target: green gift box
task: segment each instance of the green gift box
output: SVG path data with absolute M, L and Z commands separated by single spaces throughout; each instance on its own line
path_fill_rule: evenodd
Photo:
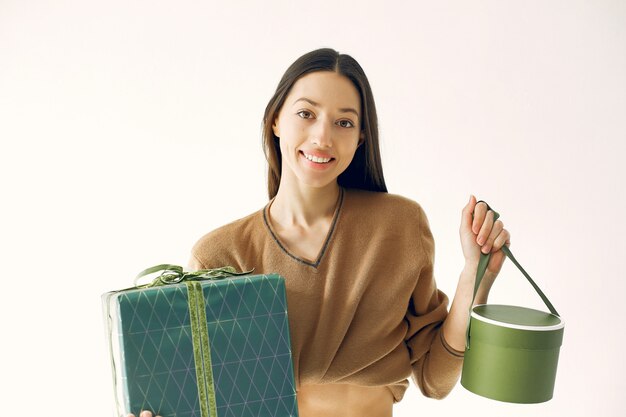
M 298 416 L 291 350 L 284 278 L 276 274 L 258 275 L 245 275 L 229 267 L 186 273 L 179 266 L 159 265 L 141 273 L 163 272 L 151 284 L 104 294 L 102 298 L 112 363 L 117 411 L 120 416 L 150 410 L 164 417 L 197 417 Z

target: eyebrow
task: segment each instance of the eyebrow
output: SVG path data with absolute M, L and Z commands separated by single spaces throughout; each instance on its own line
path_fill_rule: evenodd
M 297 103 L 299 101 L 305 101 L 315 106 L 319 106 L 319 103 L 305 97 L 298 98 L 300 99 L 295 100 L 293 104 Z M 341 112 L 349 112 L 353 113 L 358 117 L 360 116 L 359 115 L 357 111 L 353 108 L 339 108 L 338 110 Z

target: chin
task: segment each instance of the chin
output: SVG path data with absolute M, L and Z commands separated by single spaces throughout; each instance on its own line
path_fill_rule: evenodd
M 302 185 L 312 188 L 322 189 L 325 188 L 330 185 L 337 183 L 337 177 L 331 178 L 333 179 L 323 181 L 319 180 L 304 179 L 300 178 L 299 179 L 299 183 Z

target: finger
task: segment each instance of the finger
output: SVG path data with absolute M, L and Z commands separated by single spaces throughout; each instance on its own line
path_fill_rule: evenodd
M 146 410 L 145 410 L 140 413 L 140 417 L 152 417 L 152 413 L 150 411 Z
M 486 254 L 490 252 L 492 247 L 497 251 L 499 247 L 494 246 L 495 241 L 503 229 L 503 225 L 502 221 L 498 220 L 494 222 L 494 223 L 490 233 L 485 243 L 481 248 L 482 252 Z
M 472 221 L 473 221 L 472 216 L 473 211 L 474 213 L 474 208 L 476 204 L 476 200 L 475 196 L 471 195 L 469 201 L 463 209 L 462 212 L 462 218 L 461 223 L 463 229 L 467 230 L 471 229 Z
M 510 234 L 508 230 L 504 229 L 503 229 L 496 238 L 493 244 L 493 248 L 492 252 L 493 252 L 500 250 L 505 244 L 508 248 L 510 245 Z
M 476 240 L 479 245 L 483 246 L 487 240 L 491 231 L 493 227 L 494 221 L 494 211 L 489 210 L 486 214 Z
M 474 234 L 478 234 L 481 229 L 481 225 L 485 222 L 486 214 L 488 211 L 488 205 L 484 202 L 480 202 L 475 205 L 473 216 L 472 230 Z M 486 241 L 486 236 L 485 239 Z

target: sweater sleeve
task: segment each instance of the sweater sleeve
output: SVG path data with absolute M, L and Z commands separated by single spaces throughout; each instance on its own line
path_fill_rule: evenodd
M 410 355 L 410 360 L 413 380 L 425 396 L 438 399 L 446 397 L 456 384 L 462 368 L 464 352 L 458 351 L 449 346 L 443 337 L 442 325 L 447 316 L 448 297 L 442 291 L 438 290 L 433 276 L 434 264 L 434 241 L 427 218 L 420 206 L 418 212 L 420 228 L 419 233 L 420 245 L 421 265 L 416 285 L 410 299 L 409 304 L 405 318 L 409 325 L 405 339 Z
M 191 253 L 190 258 L 188 262 L 188 270 L 191 271 L 196 271 L 204 268 L 201 261 L 198 258 L 192 249 Z

